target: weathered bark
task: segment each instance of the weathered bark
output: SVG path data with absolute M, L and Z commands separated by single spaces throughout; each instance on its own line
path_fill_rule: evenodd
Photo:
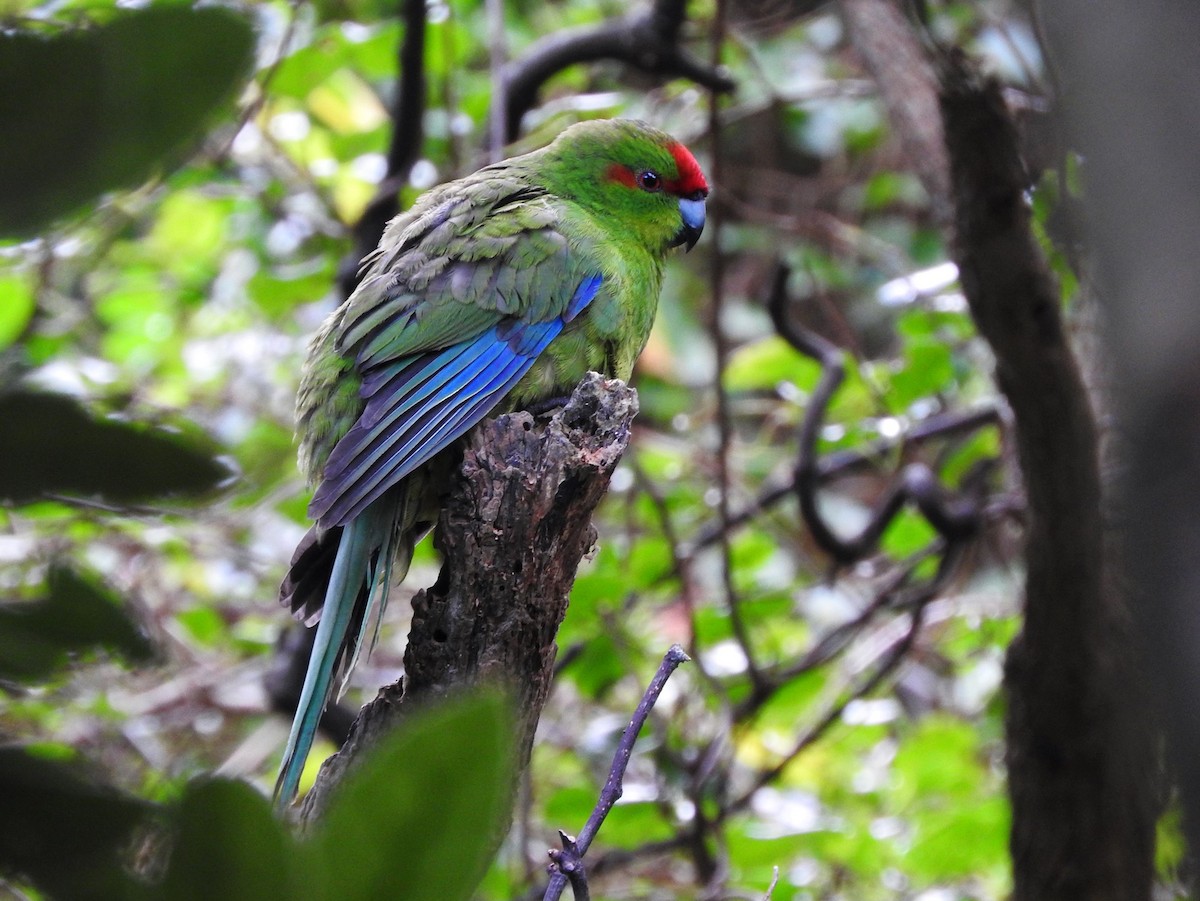
M 1106 547 L 1096 429 L 1085 388 L 1062 327 L 1058 291 L 1031 233 L 1025 174 L 1017 151 L 1016 136 L 996 84 L 979 79 L 958 56 L 944 62 L 942 101 L 956 207 L 957 259 L 964 291 L 977 325 L 996 355 L 996 378 L 1014 413 L 1017 449 L 1028 499 L 1024 627 L 1009 651 L 1005 676 L 1007 759 L 1013 814 L 1011 839 L 1015 901 L 1070 901 L 1074 899 L 1129 901 L 1149 898 L 1153 874 L 1155 747 L 1138 670 Z
M 1200 301 L 1200 169 L 1195 158 L 1200 139 L 1200 20 L 1194 3 L 1131 4 L 1114 0 L 1059 0 L 1041 5 L 1047 42 L 1058 75 L 1071 145 L 1082 153 L 1087 221 L 1106 313 L 1123 456 L 1119 504 L 1137 634 L 1143 644 L 1153 700 L 1167 736 L 1173 775 L 1178 781 L 1195 877 L 1200 856 L 1200 600 Z
M 538 718 L 550 687 L 556 650 L 554 637 L 564 615 L 579 561 L 596 540 L 590 516 L 607 490 L 609 478 L 626 447 L 637 406 L 636 393 L 621 382 L 592 374 L 581 383 L 567 405 L 545 423 L 524 412 L 500 416 L 475 429 L 443 505 L 434 541 L 444 560 L 437 584 L 416 594 L 405 662 L 406 675 L 364 707 L 344 747 L 326 762 L 303 804 L 301 818 L 308 823 L 320 815 L 334 786 L 362 752 L 415 707 L 474 684 L 503 685 L 513 696 L 519 721 L 515 724 L 518 768 L 527 766 Z
M 931 209 L 938 224 L 948 224 L 952 214 L 949 181 L 949 167 L 939 114 L 937 77 L 914 31 L 905 20 L 895 0 L 841 0 L 840 7 L 853 45 L 876 82 L 889 119 L 909 163 L 929 195 Z

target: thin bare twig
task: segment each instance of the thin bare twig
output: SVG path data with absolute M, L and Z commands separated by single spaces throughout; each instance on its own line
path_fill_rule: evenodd
M 554 901 L 559 898 L 568 881 L 571 881 L 577 901 L 582 901 L 586 894 L 580 895 L 577 880 L 581 881 L 586 893 L 586 877 L 582 859 L 607 815 L 623 793 L 623 778 L 639 733 L 668 679 L 677 667 L 690 659 L 679 645 L 673 645 L 668 651 L 646 690 L 620 740 L 606 781 L 596 806 L 578 836 L 572 839 L 560 831 L 563 849 L 551 852 L 551 878 L 544 895 L 544 901 Z
M 498 162 L 502 157 L 506 139 L 504 120 L 504 112 L 507 107 L 507 92 L 504 74 L 507 52 L 507 44 L 504 17 L 504 0 L 486 0 L 488 31 L 489 61 L 492 93 L 488 140 L 488 157 L 490 162 Z
M 727 817 L 748 807 L 757 792 L 781 776 L 788 766 L 806 750 L 818 741 L 841 716 L 852 701 L 862 698 L 874 691 L 895 671 L 908 655 L 923 625 L 925 607 L 940 591 L 956 567 L 962 545 L 957 543 L 949 546 L 941 559 L 938 571 L 913 600 L 910 624 L 903 637 L 895 643 L 869 676 L 832 704 L 800 737 L 789 752 L 772 766 L 760 772 L 749 787 L 722 809 L 721 816 Z
M 775 889 L 778 883 L 779 875 L 779 867 L 774 865 L 772 879 L 763 897 L 763 901 L 771 901 Z
M 692 657 L 700 677 L 715 695 L 727 700 L 728 694 L 721 682 L 712 676 L 703 664 L 697 640 L 696 613 L 696 585 L 691 566 L 692 559 L 681 552 L 683 544 L 665 499 L 639 464 L 635 454 L 631 464 L 639 488 L 650 500 L 659 520 L 661 530 L 670 550 L 672 561 L 672 572 L 678 575 L 680 586 L 679 596 L 688 618 L 688 653 Z
M 710 214 L 712 241 L 710 278 L 711 294 L 711 315 L 709 325 L 715 356 L 715 374 L 714 383 L 718 440 L 716 459 L 717 518 L 723 525 L 729 521 L 731 480 L 729 458 L 732 441 L 731 415 L 729 397 L 723 381 L 730 350 L 723 326 L 724 296 L 724 258 L 721 246 L 724 218 L 722 206 L 715 203 Z M 727 529 L 723 528 L 720 544 L 722 578 L 732 631 L 745 656 L 747 672 L 755 694 L 761 689 L 761 679 L 747 628 L 742 618 L 733 577 L 732 552 Z M 721 92 L 713 88 L 709 97 L 708 131 L 711 150 L 711 178 L 719 186 L 723 180 L 724 170 L 719 137 L 721 129 L 719 109 Z M 715 71 L 719 68 L 725 39 L 726 0 L 717 0 L 711 39 L 711 63 Z

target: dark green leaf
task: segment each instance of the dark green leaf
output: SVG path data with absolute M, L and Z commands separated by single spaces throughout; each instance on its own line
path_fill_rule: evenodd
M 179 5 L 151 7 L 122 14 L 101 26 L 46 36 L 28 33 L 0 34 L 0 166 L 0 234 L 28 237 L 56 218 L 74 211 L 104 191 L 138 185 L 197 136 L 217 108 L 227 102 L 246 74 L 253 59 L 254 35 L 245 18 L 226 8 L 194 9 Z
M 95 782 L 78 766 L 68 761 L 41 758 L 29 749 L 0 747 L 0 871 L 21 876 L 56 897 L 79 899 L 114 899 L 128 893 L 129 880 L 122 870 L 120 853 L 151 809 L 150 805 Z
M 55 567 L 50 570 L 46 597 L 36 601 L 0 605 L 0 678 L 28 680 L 43 679 L 65 663 L 69 654 L 97 647 L 104 647 L 133 661 L 144 661 L 152 657 L 154 648 L 139 626 L 122 607 L 115 596 L 66 567 Z
M 170 495 L 195 495 L 209 492 L 228 479 L 231 473 L 197 439 L 124 421 L 96 418 L 74 400 L 63 395 L 26 391 L 13 391 L 0 396 L 0 486 L 0 499 L 20 504 L 53 496 L 97 497 L 115 504 L 139 502 Z
M 233 780 L 206 778 L 190 783 L 176 811 L 174 845 L 161 896 L 174 901 L 221 899 L 225 901 L 268 901 L 298 898 L 291 871 L 297 849 L 285 829 L 272 815 L 268 801 L 247 784 Z
M 345 901 L 402 898 L 406 901 L 453 901 L 470 897 L 508 823 L 512 772 L 511 724 L 506 702 L 492 693 L 443 704 L 407 721 L 373 751 L 361 768 L 348 777 L 326 814 L 304 857 L 315 865 L 309 884 L 317 889 L 315 895 Z

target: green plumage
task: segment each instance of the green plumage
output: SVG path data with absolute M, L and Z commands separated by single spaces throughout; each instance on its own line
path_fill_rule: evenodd
M 661 286 L 663 259 L 671 246 L 698 238 L 707 186 L 689 153 L 665 134 L 641 123 L 614 119 L 574 125 L 546 148 L 496 164 L 430 191 L 388 225 L 378 247 L 364 262 L 361 284 L 314 335 L 296 403 L 301 469 L 317 491 L 309 511 L 318 522 L 298 550 L 282 592 L 284 602 L 310 623 L 325 608 L 301 704 L 277 788 L 280 803 L 290 802 L 321 710 L 360 652 L 365 628 L 386 597 L 388 558 L 395 554 L 393 577 L 404 577 L 414 544 L 436 519 L 439 492 L 464 430 L 492 410 L 521 408 L 544 399 L 566 396 L 590 369 L 627 380 L 650 334 Z

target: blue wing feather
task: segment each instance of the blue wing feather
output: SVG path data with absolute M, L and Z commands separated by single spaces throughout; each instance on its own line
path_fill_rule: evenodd
M 564 323 L 570 323 L 590 303 L 597 293 L 602 282 L 602 276 L 597 273 L 586 275 L 574 293 L 563 316 Z
M 510 316 L 478 335 L 449 347 L 392 363 L 365 373 L 360 393 L 367 403 L 359 419 L 335 447 L 326 464 L 323 480 L 309 507 L 309 514 L 324 527 L 346 524 L 391 487 L 456 440 L 489 413 L 521 379 L 552 340 L 595 298 L 603 279 L 594 273 L 581 280 L 561 316 L 543 322 L 529 322 Z
M 371 464 L 392 445 L 411 422 L 420 418 L 422 409 L 431 410 L 453 398 L 477 372 L 487 370 L 503 352 L 503 345 L 478 340 L 469 346 L 456 346 L 448 351 L 417 358 L 417 365 L 409 365 L 390 379 L 383 381 L 369 393 L 362 391 L 368 403 L 357 423 L 335 447 L 325 467 L 324 480 L 335 484 L 343 480 L 352 469 L 360 469 Z

